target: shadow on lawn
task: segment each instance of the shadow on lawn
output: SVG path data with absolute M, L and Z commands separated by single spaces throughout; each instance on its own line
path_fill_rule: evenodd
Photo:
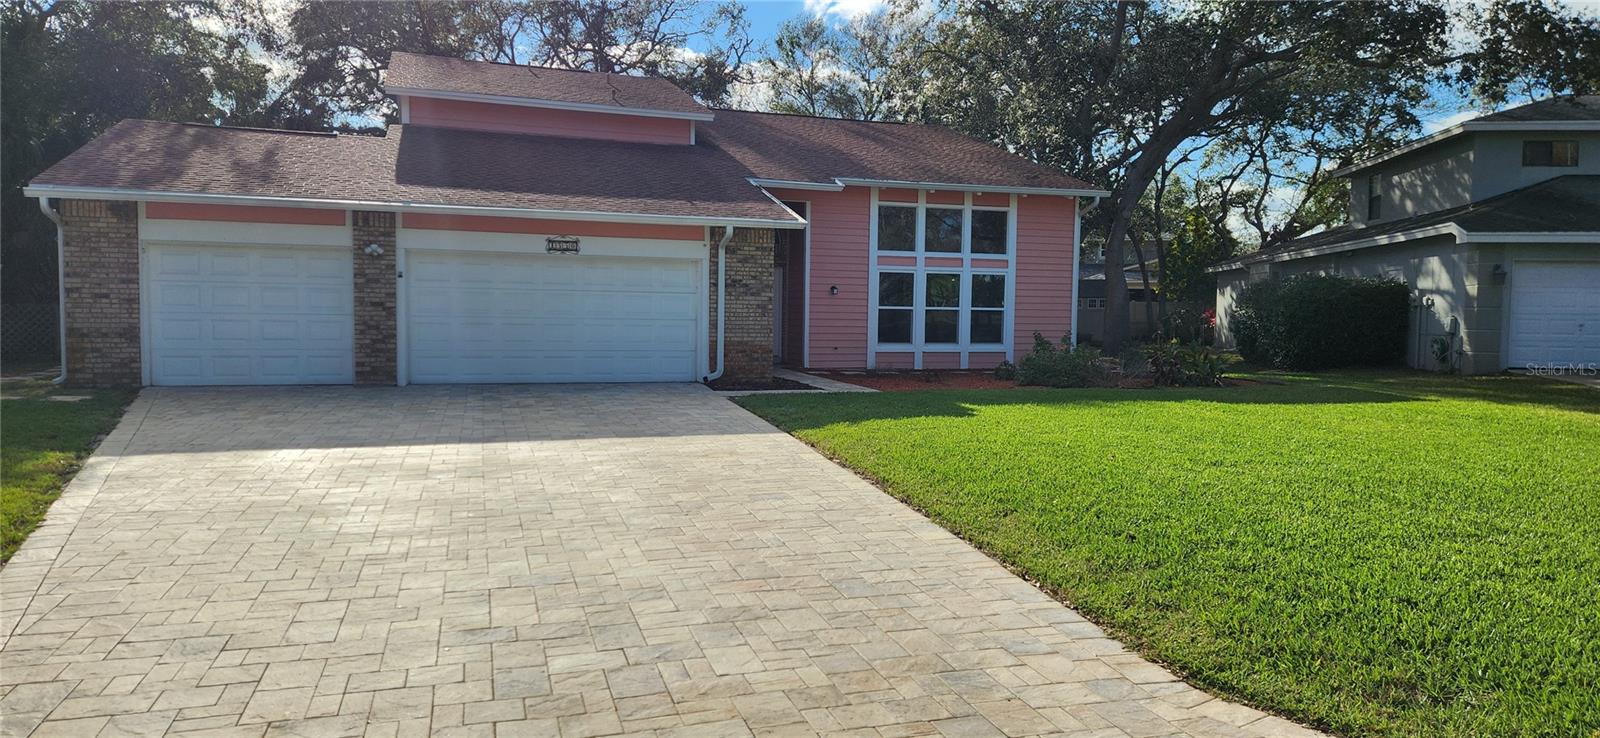
M 832 406 L 827 416 L 829 423 L 933 417 L 968 417 L 976 407 L 1010 405 L 1043 405 L 1114 406 L 1128 403 L 1187 402 L 1251 405 L 1387 404 L 1449 400 L 1468 400 L 1600 414 L 1600 392 L 1588 387 L 1538 378 L 1512 375 L 1471 377 L 1444 376 L 1417 372 L 1375 371 L 1326 374 L 1262 374 L 1251 377 L 1265 383 L 1228 388 L 1090 389 L 965 390 L 933 390 L 861 395 L 816 395 L 793 401 L 798 414 L 788 412 L 788 397 L 752 398 L 745 404 L 776 420 L 798 420 L 806 407 Z

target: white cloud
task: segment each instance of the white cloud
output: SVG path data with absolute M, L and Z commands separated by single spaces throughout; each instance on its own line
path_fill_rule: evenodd
M 1424 121 L 1423 128 L 1423 134 L 1428 135 L 1446 129 L 1458 124 L 1485 115 L 1480 110 L 1460 110 L 1453 114 L 1440 118 Z
M 886 8 L 887 0 L 805 0 L 804 7 L 807 12 L 818 17 L 831 16 L 848 19 L 871 14 Z

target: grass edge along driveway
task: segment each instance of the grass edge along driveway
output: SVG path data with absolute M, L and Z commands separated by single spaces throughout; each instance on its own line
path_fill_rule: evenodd
M 0 566 L 7 562 L 46 515 L 51 504 L 58 498 L 63 487 L 92 451 L 96 441 L 112 430 L 137 391 L 130 389 L 60 390 L 47 380 L 7 378 L 0 387 Z M 54 395 L 84 396 L 89 399 L 71 402 L 49 400 Z
M 777 395 L 740 398 L 742 405 L 882 484 L 944 526 L 1032 577 L 1149 657 L 1173 666 L 1194 684 L 1348 736 L 1594 735 L 1600 727 L 1600 545 L 1600 391 L 1522 376 L 1466 378 L 1404 373 L 1341 373 L 1322 376 L 1273 375 L 1284 384 L 1232 389 L 935 391 L 868 395 Z

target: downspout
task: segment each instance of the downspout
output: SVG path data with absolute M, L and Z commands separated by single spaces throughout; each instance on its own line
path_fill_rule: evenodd
M 703 381 L 708 384 L 718 379 L 723 375 L 725 367 L 724 355 L 725 297 L 725 278 L 726 246 L 733 236 L 734 230 L 733 226 L 724 226 L 724 233 L 717 246 L 717 293 L 718 305 L 717 309 L 716 336 L 717 355 L 715 371 L 704 377 Z
M 1093 196 L 1089 205 L 1084 208 L 1075 208 L 1074 235 L 1074 252 L 1071 291 L 1073 296 L 1073 301 L 1070 316 L 1070 329 L 1071 345 L 1076 346 L 1078 342 L 1078 333 L 1080 294 L 1080 264 L 1082 256 L 1081 231 L 1081 219 L 1084 212 L 1092 211 L 1100 202 L 1102 198 L 1098 196 Z M 1083 198 L 1079 198 L 1080 204 Z
M 58 340 L 60 367 L 60 374 L 52 381 L 56 384 L 64 384 L 67 378 L 67 351 L 66 304 L 64 274 L 64 227 L 60 215 L 50 206 L 48 197 L 40 197 L 39 202 L 41 211 L 55 224 L 56 230 L 58 293 Z

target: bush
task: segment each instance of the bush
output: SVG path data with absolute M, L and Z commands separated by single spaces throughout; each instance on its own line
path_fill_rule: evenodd
M 1184 344 L 1174 339 L 1170 341 L 1155 341 L 1146 348 L 1145 356 L 1149 366 L 1152 381 L 1159 386 L 1221 386 L 1227 361 L 1221 354 L 1210 347 L 1197 342 Z
M 1270 280 L 1251 284 L 1243 290 L 1229 318 L 1240 355 L 1248 361 L 1283 369 L 1310 370 L 1360 365 L 1376 366 L 1400 364 L 1404 361 L 1410 301 L 1410 288 L 1398 281 L 1325 275 L 1295 275 L 1282 280 Z
M 1163 322 L 1163 333 L 1183 343 L 1197 343 L 1211 344 L 1214 340 L 1215 316 L 1211 309 L 1203 309 L 1196 305 L 1176 304 L 1169 307 L 1168 312 Z
M 1016 377 L 1020 384 L 1055 387 L 1088 387 L 1102 382 L 1107 377 L 1100 350 L 1089 346 L 1066 347 L 1053 344 L 1035 332 L 1034 337 L 1035 343 L 1032 351 L 1017 362 Z
M 997 379 L 1003 381 L 1013 381 L 1017 379 L 1017 366 L 1010 361 L 1002 360 L 993 370 L 993 376 Z

